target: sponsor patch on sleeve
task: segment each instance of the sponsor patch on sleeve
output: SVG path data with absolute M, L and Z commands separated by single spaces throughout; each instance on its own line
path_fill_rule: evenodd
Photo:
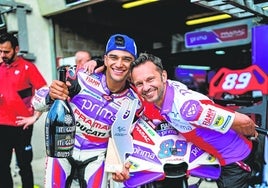
M 203 109 L 199 102 L 200 101 L 194 100 L 189 100 L 185 102 L 184 102 L 181 108 L 180 109 L 180 113 L 183 119 L 185 119 L 187 121 L 194 121 L 198 120 L 201 113 L 202 113 Z
M 226 110 L 223 108 L 219 108 L 219 107 L 208 104 L 208 105 L 201 104 L 203 109 L 202 113 L 197 121 L 197 125 L 199 125 L 205 127 L 221 132 L 225 132 L 231 127 L 234 117 L 234 113 Z

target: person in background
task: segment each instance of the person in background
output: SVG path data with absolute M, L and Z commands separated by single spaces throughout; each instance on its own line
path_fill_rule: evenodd
M 42 88 L 40 90 L 41 95 L 37 92 L 33 102 L 35 109 L 41 111 L 49 109 L 49 105 L 51 105 L 55 99 L 60 99 L 65 100 L 70 98 L 70 103 L 73 109 L 76 121 L 76 134 L 74 150 L 72 157 L 66 158 L 55 158 L 47 157 L 47 163 L 45 181 L 45 187 L 49 188 L 57 186 L 64 187 L 73 187 L 78 184 L 72 180 L 78 179 L 80 188 L 90 187 L 95 188 L 107 188 L 107 173 L 104 172 L 104 165 L 108 143 L 110 135 L 111 127 L 118 111 L 123 103 L 137 99 L 136 93 L 131 89 L 128 81 L 129 75 L 129 69 L 131 64 L 135 59 L 137 55 L 137 50 L 136 45 L 133 39 L 125 35 L 120 34 L 116 34 L 111 36 L 107 43 L 104 58 L 105 71 L 101 73 L 89 75 L 83 69 L 77 70 L 70 68 L 68 70 L 66 83 L 56 80 L 53 81 L 50 87 Z M 129 170 L 130 164 L 126 163 L 124 169 L 120 172 L 113 173 L 112 177 L 116 182 L 121 182 L 129 178 Z M 68 77 L 68 75 L 76 75 L 72 77 Z M 138 109 L 130 109 L 140 111 L 139 106 Z
M 131 79 L 139 95 L 149 103 L 153 103 L 155 107 L 168 122 L 178 130 L 186 139 L 207 152 L 215 156 L 219 161 L 222 167 L 222 171 L 220 177 L 217 181 L 218 188 L 226 188 L 241 187 L 245 188 L 249 187 L 247 182 L 251 174 L 251 164 L 253 163 L 254 153 L 256 148 L 255 143 L 246 137 L 257 137 L 257 133 L 255 129 L 256 125 L 247 115 L 232 111 L 223 107 L 214 104 L 209 98 L 202 94 L 189 89 L 183 84 L 177 81 L 168 80 L 166 71 L 164 69 L 160 58 L 148 53 L 141 53 L 139 57 L 131 64 Z
M 81 68 L 83 68 L 83 66 L 85 63 L 90 61 L 92 57 L 91 58 L 91 53 L 88 51 L 84 50 L 80 50 L 76 52 L 74 58 L 74 66 L 68 65 L 63 65 L 58 67 L 57 69 L 58 71 L 61 67 L 65 67 L 67 71 L 68 69 L 69 71 L 69 68 L 75 69 L 77 70 Z M 95 66 L 96 66 L 95 60 L 94 63 L 95 64 L 91 63 Z
M 31 103 L 31 100 L 36 90 L 46 85 L 46 82 L 42 75 L 34 64 L 24 59 L 18 55 L 19 49 L 18 40 L 14 35 L 7 33 L 2 33 L 0 36 L 0 57 L 2 60 L 0 64 L 0 80 L 1 84 L 0 91 L 0 152 L 1 150 L 0 159 L 0 188 L 13 188 L 13 181 L 10 168 L 13 150 L 14 147 L 17 163 L 20 170 L 19 173 L 20 174 L 23 188 L 33 188 L 34 184 L 33 173 L 31 163 L 33 158 L 33 154 L 31 140 L 33 128 L 33 124 L 37 121 L 41 113 L 34 110 Z
M 90 52 L 82 50 L 78 51 L 75 53 L 75 63 L 77 67 L 81 67 L 87 62 L 91 60 L 91 56 Z

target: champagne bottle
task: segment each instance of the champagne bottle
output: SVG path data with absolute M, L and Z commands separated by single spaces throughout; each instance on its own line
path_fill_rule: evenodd
M 58 158 L 63 158 L 68 157 L 72 155 L 75 139 L 75 118 L 72 110 L 67 100 L 56 99 L 53 103 L 49 111 L 48 111 L 45 123 L 45 134 L 46 152 L 48 156 Z M 66 71 L 65 66 L 58 71 L 59 76 L 59 80 L 65 82 L 66 80 Z

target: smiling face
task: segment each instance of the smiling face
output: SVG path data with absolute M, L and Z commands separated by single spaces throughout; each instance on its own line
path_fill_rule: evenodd
M 123 87 L 124 87 L 126 81 L 129 76 L 129 72 L 131 63 L 134 61 L 134 57 L 128 52 L 120 50 L 113 50 L 108 53 L 108 54 L 104 56 L 104 63 L 106 67 L 106 75 L 108 88 L 113 92 L 115 92 L 119 90 Z
M 163 69 L 163 71 L 158 68 L 157 67 L 153 62 L 149 61 L 147 61 L 134 67 L 131 73 L 131 77 L 132 81 L 136 88 L 138 93 L 147 101 L 153 103 L 160 108 L 161 108 L 164 98 L 165 91 L 167 78 L 167 73 Z

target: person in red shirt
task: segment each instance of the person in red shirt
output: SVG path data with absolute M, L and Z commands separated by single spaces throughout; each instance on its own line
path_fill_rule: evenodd
M 1 85 L 0 90 L 0 149 L 1 153 L 0 158 L 0 188 L 13 188 L 13 182 L 10 169 L 10 165 L 12 157 L 13 149 L 15 149 L 17 162 L 20 172 L 23 188 L 33 188 L 34 185 L 33 180 L 33 173 L 31 163 L 33 157 L 33 153 L 31 144 L 31 140 L 33 128 L 33 124 L 39 117 L 41 113 L 34 110 L 31 104 L 31 100 L 36 90 L 48 84 L 47 83 L 35 65 L 18 55 L 19 49 L 18 40 L 14 35 L 7 33 L 0 34 L 0 59 L 2 60 L 0 64 L 0 81 Z

